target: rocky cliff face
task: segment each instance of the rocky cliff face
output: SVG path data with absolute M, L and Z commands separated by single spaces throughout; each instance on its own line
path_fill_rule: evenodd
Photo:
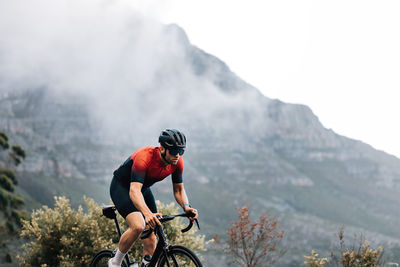
M 21 89 L 8 88 L 0 94 L 0 128 L 27 149 L 27 160 L 20 167 L 20 172 L 43 175 L 54 178 L 90 180 L 107 186 L 114 169 L 137 148 L 144 145 L 156 145 L 159 130 L 169 127 L 181 128 L 187 134 L 189 144 L 185 158 L 185 182 L 193 203 L 200 207 L 209 234 L 221 231 L 233 217 L 235 205 L 242 205 L 247 200 L 255 210 L 271 210 L 283 218 L 287 227 L 287 245 L 295 248 L 301 241 L 305 243 L 302 252 L 291 256 L 301 262 L 301 253 L 306 253 L 322 244 L 317 239 L 329 240 L 337 224 L 343 224 L 371 234 L 379 241 L 396 243 L 400 242 L 400 235 L 396 227 L 400 222 L 400 198 L 397 192 L 400 186 L 400 160 L 370 147 L 362 142 L 345 138 L 322 126 L 318 119 L 307 106 L 289 104 L 264 97 L 259 91 L 239 78 L 219 59 L 191 45 L 183 31 L 175 25 L 164 27 L 159 33 L 165 42 L 160 42 L 156 51 L 147 52 L 149 56 L 158 55 L 160 60 L 150 73 L 127 67 L 135 54 L 122 58 L 118 68 L 109 70 L 123 74 L 113 77 L 114 86 L 108 78 L 101 83 L 94 82 L 92 90 L 79 92 L 71 83 L 71 90 L 58 90 L 50 83 L 38 89 L 25 88 Z M 166 182 L 154 188 L 164 200 L 171 194 Z M 318 238 L 309 236 L 318 232 Z M 216 203 L 210 208 L 209 202 Z M 85 80 L 85 85 L 92 85 Z

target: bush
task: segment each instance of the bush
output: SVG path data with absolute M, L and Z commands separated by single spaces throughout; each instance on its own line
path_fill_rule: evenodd
M 3 166 L 0 166 L 0 212 L 5 220 L 1 220 L 0 227 L 0 233 L 1 239 L 6 240 L 11 237 L 17 235 L 18 230 L 21 226 L 20 219 L 27 217 L 25 212 L 19 210 L 24 204 L 24 200 L 14 193 L 14 186 L 18 184 L 18 182 L 15 173 L 11 170 Z M 6 158 L 2 158 L 0 162 L 1 165 L 9 166 L 14 161 L 15 165 L 20 164 L 25 157 L 25 151 L 21 146 L 13 145 Z M 3 132 L 0 132 L 0 146 L 7 151 L 9 149 L 8 138 Z
M 16 228 L 14 223 L 10 221 L 7 221 L 6 223 L 6 227 L 9 233 L 14 233 L 16 232 Z
M 5 189 L 6 190 L 10 192 L 13 192 L 14 191 L 14 187 L 12 181 L 11 182 L 10 178 L 3 174 L 0 174 L 0 187 Z
M 3 210 L 8 206 L 9 202 L 9 197 L 7 192 L 1 188 L 0 189 L 0 210 Z
M 114 249 L 118 246 L 113 242 L 113 238 L 117 242 L 117 234 L 114 221 L 101 216 L 101 209 L 91 198 L 83 198 L 88 210 L 86 214 L 81 206 L 77 210 L 71 209 L 70 202 L 66 197 L 55 197 L 55 208 L 51 209 L 46 206 L 32 213 L 30 221 L 22 221 L 23 227 L 21 233 L 21 237 L 31 240 L 22 247 L 22 254 L 18 256 L 19 261 L 22 266 L 40 266 L 44 264 L 48 266 L 88 266 L 93 256 L 99 251 L 103 249 Z M 165 231 L 170 242 L 184 245 L 196 250 L 204 249 L 204 236 L 197 235 L 194 230 L 182 236 L 179 230 L 185 227 L 177 220 L 165 225 Z M 158 202 L 159 211 L 165 214 L 176 213 L 177 209 L 174 205 L 164 205 Z M 142 252 L 142 244 L 140 241 L 135 243 L 132 253 L 134 258 L 139 260 Z M 122 217 L 118 216 L 119 222 L 123 221 Z M 126 228 L 124 223 L 122 226 L 122 232 Z
M 12 259 L 10 254 L 8 252 L 5 257 L 5 262 L 8 263 L 12 263 Z
M 24 199 L 21 197 L 19 196 L 15 196 L 10 199 L 10 201 L 11 207 L 17 209 L 22 207 L 25 203 Z
M 18 184 L 15 173 L 13 171 L 6 168 L 4 168 L 0 167 L 0 175 L 4 175 L 6 176 L 13 181 L 13 184 L 16 185 Z
M 284 230 L 279 229 L 278 220 L 265 212 L 260 217 L 258 221 L 252 221 L 250 218 L 250 212 L 246 205 L 241 208 L 237 208 L 239 220 L 231 222 L 231 227 L 227 230 L 228 240 L 222 243 L 217 234 L 213 237 L 217 244 L 224 248 L 225 252 L 230 253 L 233 257 L 233 263 L 238 266 L 248 267 L 265 266 L 273 266 L 273 264 L 277 259 L 283 255 L 284 251 L 276 249 L 284 235 Z
M 345 246 L 344 235 L 344 230 L 340 229 L 338 237 L 339 237 L 339 247 L 331 250 L 331 256 L 329 262 L 326 258 L 320 259 L 318 256 L 313 250 L 311 256 L 305 256 L 306 260 L 305 262 L 306 266 L 315 267 L 322 267 L 328 264 L 331 266 L 354 267 L 378 267 L 383 266 L 382 258 L 383 252 L 383 248 L 379 246 L 378 248 L 374 249 L 370 247 L 368 240 L 364 240 L 364 237 L 361 235 L 358 241 L 355 239 L 352 246 L 348 247 Z
M 6 134 L 2 132 L 0 132 L 0 138 L 1 138 L 6 141 L 8 141 L 8 138 Z
M 2 149 L 7 149 L 9 148 L 8 139 L 7 135 L 6 135 L 2 132 L 0 132 L 0 147 L 4 148 Z
M 319 258 L 319 254 L 317 254 L 313 249 L 312 252 L 310 256 L 304 256 L 306 260 L 305 260 L 304 264 L 305 263 L 307 267 L 322 267 L 328 262 L 327 259 L 328 258 Z
M 15 210 L 15 209 L 11 211 L 11 216 L 10 216 L 14 221 L 17 225 L 18 227 L 22 227 L 22 220 L 28 220 L 29 218 L 29 216 L 27 212 L 22 210 Z
M 26 156 L 25 151 L 22 147 L 17 145 L 13 145 L 11 150 L 12 150 L 9 154 L 10 158 L 13 160 L 15 165 L 18 166 Z
M 360 266 L 366 267 L 381 266 L 380 261 L 383 251 L 382 247 L 378 247 L 377 249 L 372 249 L 367 239 L 364 244 L 358 249 L 347 249 L 346 251 L 342 252 L 340 262 L 344 267 L 356 267 Z
M 12 148 L 13 153 L 14 153 L 19 157 L 23 158 L 23 160 L 26 156 L 25 150 L 20 146 L 18 145 L 13 145 Z

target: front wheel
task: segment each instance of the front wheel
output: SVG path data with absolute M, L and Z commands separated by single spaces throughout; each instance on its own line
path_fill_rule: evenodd
M 114 257 L 115 253 L 114 251 L 110 250 L 103 250 L 101 251 L 95 255 L 90 265 L 90 267 L 108 267 L 108 260 L 113 257 Z M 125 261 L 123 261 L 121 266 L 126 267 L 128 267 Z
M 161 256 L 157 266 L 160 267 L 165 267 L 169 266 L 176 267 L 202 267 L 202 265 L 200 261 L 196 255 L 189 249 L 185 247 L 181 246 L 174 246 L 169 250 L 168 255 L 164 254 Z

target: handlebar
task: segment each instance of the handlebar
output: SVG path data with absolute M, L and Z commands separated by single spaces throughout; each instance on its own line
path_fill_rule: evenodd
M 161 217 L 158 218 L 161 223 L 163 223 L 172 220 L 177 217 L 184 217 L 188 218 L 193 217 L 196 215 L 193 213 L 180 213 L 182 214 L 172 215 L 165 215 L 160 218 Z M 150 235 L 154 230 L 153 228 L 149 228 L 149 229 L 144 230 L 141 236 L 140 237 L 141 239 L 145 239 L 149 237 Z M 182 233 L 184 233 L 188 231 L 192 228 L 193 224 L 193 222 L 191 219 L 190 222 L 188 226 L 186 228 L 182 229 L 181 230 Z M 193 220 L 195 221 L 198 228 L 199 230 L 200 228 L 200 227 L 197 219 Z

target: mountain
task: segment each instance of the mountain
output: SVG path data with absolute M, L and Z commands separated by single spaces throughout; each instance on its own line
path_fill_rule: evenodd
M 185 162 L 184 183 L 192 204 L 199 209 L 204 232 L 210 237 L 215 233 L 223 233 L 235 216 L 235 207 L 247 203 L 254 217 L 266 210 L 278 216 L 286 232 L 283 244 L 289 250 L 279 263 L 283 266 L 299 266 L 303 261 L 303 255 L 308 254 L 314 249 L 326 256 L 335 234 L 343 224 L 350 233 L 363 233 L 376 244 L 383 244 L 389 248 L 400 246 L 400 194 L 400 160 L 359 141 L 341 136 L 323 126 L 310 108 L 264 97 L 258 90 L 235 75 L 224 62 L 192 45 L 183 30 L 174 24 L 166 26 L 133 18 L 133 23 L 105 30 L 102 38 L 115 37 L 116 30 L 124 30 L 123 45 L 108 49 L 111 42 L 100 43 L 93 40 L 92 45 L 80 46 L 80 39 L 62 39 L 57 45 L 47 47 L 46 56 L 53 59 L 63 53 L 62 60 L 39 60 L 46 67 L 30 72 L 26 70 L 11 78 L 6 70 L 9 62 L 18 62 L 18 58 L 2 59 L 0 63 L 1 92 L 0 99 L 0 129 L 27 150 L 27 159 L 19 168 L 21 194 L 30 201 L 31 209 L 42 204 L 52 205 L 52 196 L 66 194 L 78 204 L 83 193 L 105 203 L 109 202 L 108 189 L 113 170 L 136 149 L 145 145 L 157 145 L 158 132 L 168 127 L 181 129 L 188 136 L 188 147 L 184 157 Z M 155 196 L 164 201 L 173 201 L 170 180 L 154 185 Z M 15 82 L 28 74 L 41 79 L 27 79 L 22 83 Z M 78 34 L 84 45 L 89 41 Z

